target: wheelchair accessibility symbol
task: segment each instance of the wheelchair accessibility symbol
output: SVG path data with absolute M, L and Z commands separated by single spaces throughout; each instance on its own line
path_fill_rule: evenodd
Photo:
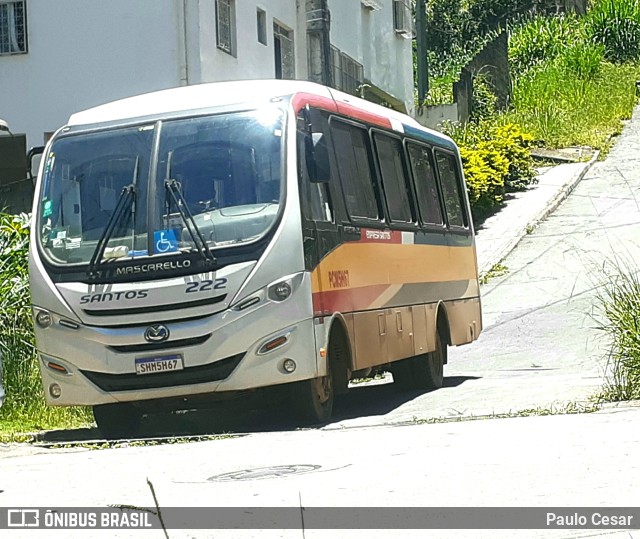
M 176 238 L 175 231 L 171 229 L 166 230 L 154 231 L 154 237 L 155 253 L 160 254 L 165 253 L 176 252 L 178 249 L 178 242 Z

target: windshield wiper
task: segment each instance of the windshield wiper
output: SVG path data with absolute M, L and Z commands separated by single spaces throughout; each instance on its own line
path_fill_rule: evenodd
M 207 265 L 214 265 L 217 261 L 196 222 L 180 190 L 180 185 L 178 181 L 174 179 L 165 179 L 165 186 L 166 193 L 170 194 L 172 198 L 166 197 L 167 215 L 170 215 L 171 205 L 171 200 L 172 199 L 191 238 L 198 251 Z
M 123 188 L 121 192 L 114 210 L 102 234 L 99 239 L 90 261 L 88 272 L 90 277 L 96 277 L 98 274 L 97 269 L 103 258 L 107 246 L 117 227 L 121 224 L 123 216 L 127 215 L 131 216 L 136 194 L 136 188 L 133 183 Z

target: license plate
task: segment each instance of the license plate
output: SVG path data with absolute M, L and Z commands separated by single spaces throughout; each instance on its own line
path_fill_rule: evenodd
M 136 374 L 140 375 L 181 370 L 183 369 L 183 360 L 182 356 L 178 354 L 170 355 L 155 357 L 135 358 Z

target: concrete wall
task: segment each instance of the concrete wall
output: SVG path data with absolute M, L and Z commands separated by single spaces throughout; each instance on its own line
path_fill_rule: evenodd
M 414 110 L 412 41 L 395 33 L 392 8 L 393 4 L 392 0 L 379 0 L 382 9 L 370 10 L 363 7 L 359 0 L 328 0 L 329 8 L 331 12 L 331 43 L 364 65 L 364 77 L 370 82 L 405 104 L 407 110 L 411 115 Z
M 454 122 L 459 121 L 458 103 L 453 103 L 451 104 L 446 104 L 424 107 L 416 112 L 415 119 L 422 125 L 429 128 L 439 130 L 445 121 L 450 121 Z

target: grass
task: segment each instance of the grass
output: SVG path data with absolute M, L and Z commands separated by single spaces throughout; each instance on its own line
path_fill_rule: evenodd
M 609 265 L 610 269 L 605 277 L 605 283 L 598 289 L 596 307 L 596 317 L 599 323 L 598 328 L 609 341 L 611 346 L 607 364 L 604 387 L 598 397 L 601 402 L 615 402 L 640 399 L 640 278 L 637 271 L 630 264 L 615 262 Z
M 633 64 L 616 65 L 603 61 L 597 74 L 586 78 L 574 76 L 559 62 L 551 62 L 531 70 L 516 80 L 512 98 L 512 108 L 495 120 L 506 123 L 517 123 L 547 147 L 554 148 L 585 145 L 598 149 L 606 149 L 612 135 L 620 134 L 623 125 L 621 121 L 630 118 L 637 100 L 635 93 L 635 82 L 640 76 L 640 66 Z
M 2 353 L 3 373 L 3 382 L 7 395 L 4 405 L 0 410 L 0 433 L 12 434 L 42 429 L 74 427 L 89 424 L 93 421 L 90 411 L 86 408 L 54 408 L 46 406 L 41 385 L 33 330 L 28 281 L 28 247 L 29 231 L 27 216 L 16 216 L 0 213 L 0 349 Z
M 507 266 L 506 266 L 501 263 L 495 263 L 491 268 L 491 269 L 481 276 L 479 280 L 481 285 L 487 284 L 491 279 L 499 277 L 507 274 L 509 270 Z
M 414 417 L 411 422 L 413 424 L 425 424 L 448 423 L 492 419 L 501 419 L 523 417 L 576 414 L 591 413 L 596 412 L 602 409 L 602 404 L 594 401 L 589 403 L 571 402 L 559 405 L 544 406 L 501 413 L 497 413 L 480 415 L 471 415 L 447 417 L 423 418 L 425 419 Z

